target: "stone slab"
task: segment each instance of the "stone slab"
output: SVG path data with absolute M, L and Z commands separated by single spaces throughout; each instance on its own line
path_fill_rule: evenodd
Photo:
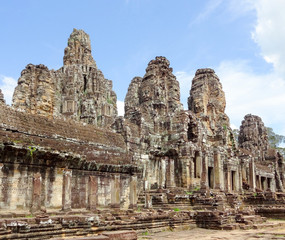
M 132 231 L 105 231 L 107 232 L 103 232 L 102 235 L 107 236 L 108 236 L 110 240 L 135 240 L 137 239 L 137 235 L 136 232 Z

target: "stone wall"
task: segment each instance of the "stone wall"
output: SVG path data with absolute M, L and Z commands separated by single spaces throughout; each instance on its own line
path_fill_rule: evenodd
M 121 135 L 89 125 L 69 120 L 58 118 L 50 119 L 42 116 L 29 114 L 14 109 L 5 105 L 0 106 L 0 160 L 0 179 L 1 189 L 0 208 L 4 210 L 23 209 L 39 210 L 43 208 L 53 208 L 67 210 L 73 208 L 83 208 L 110 207 L 112 203 L 112 197 L 114 193 L 114 181 L 119 192 L 113 199 L 113 204 L 125 208 L 136 205 L 137 181 L 130 186 L 135 176 L 139 176 L 140 171 L 132 161 L 132 157 L 127 151 L 126 145 Z M 129 194 L 135 191 L 130 201 Z
M 26 146 L 45 147 L 51 150 L 55 150 L 77 154 L 89 161 L 115 163 L 130 163 L 131 159 L 126 152 L 126 145 L 122 136 L 107 130 L 98 128 L 92 125 L 88 125 L 68 119 L 58 118 L 49 119 L 45 117 L 36 115 L 31 115 L 24 112 L 15 110 L 10 107 L 1 105 L 0 112 L 1 140 L 12 143 L 20 143 Z

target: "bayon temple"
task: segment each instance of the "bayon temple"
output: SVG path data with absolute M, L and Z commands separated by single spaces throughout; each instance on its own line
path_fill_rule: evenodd
M 103 231 L 122 230 L 137 230 L 196 225 L 200 227 L 218 229 L 247 229 L 253 226 L 266 225 L 266 217 L 284 217 L 285 209 L 285 196 L 284 191 L 285 173 L 283 156 L 269 146 L 267 131 L 260 117 L 249 114 L 245 116 L 240 126 L 238 138 L 231 129 L 229 119 L 225 112 L 226 98 L 219 78 L 211 68 L 198 69 L 192 82 L 188 100 L 188 110 L 184 110 L 180 100 L 180 88 L 169 61 L 164 57 L 159 56 L 149 62 L 143 77 L 134 77 L 130 83 L 125 99 L 125 116 L 118 116 L 116 103 L 117 99 L 116 94 L 112 89 L 112 81 L 105 78 L 91 55 L 91 46 L 89 37 L 84 31 L 74 29 L 64 50 L 63 67 L 57 70 L 50 70 L 44 65 L 28 64 L 22 72 L 14 92 L 12 106 L 7 106 L 0 91 L 0 234 L 8 238 L 15 235 L 22 236 L 33 238 L 45 236 L 68 236 L 98 234 Z M 124 233 L 132 239 L 134 231 Z

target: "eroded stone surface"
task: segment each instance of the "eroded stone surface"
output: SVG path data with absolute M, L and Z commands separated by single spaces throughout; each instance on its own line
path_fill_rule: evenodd
M 265 160 L 265 155 L 266 155 L 269 148 L 268 137 L 267 131 L 261 118 L 257 116 L 249 114 L 244 117 L 244 119 L 240 127 L 239 139 L 239 143 L 240 147 L 247 150 L 252 154 L 256 156 L 261 160 Z
M 46 66 L 42 64 L 38 65 L 28 64 L 25 69 L 21 72 L 21 76 L 18 81 L 18 85 L 15 90 L 13 97 L 13 106 L 17 108 L 21 109 L 29 113 L 42 115 L 50 117 L 56 114 L 56 104 L 55 93 L 56 89 L 55 85 L 56 81 L 53 74 Z
M 68 45 L 65 50 L 64 61 L 64 66 L 57 71 L 49 70 L 45 65 L 27 65 L 26 69 L 22 71 L 21 76 L 18 81 L 18 85 L 15 90 L 13 98 L 13 106 L 17 108 L 33 114 L 38 114 L 49 117 L 56 116 L 65 116 L 88 123 L 100 126 L 109 126 L 117 115 L 117 107 L 116 105 L 117 99 L 116 95 L 112 89 L 112 81 L 105 79 L 103 73 L 98 69 L 94 60 L 91 54 L 91 46 L 88 34 L 81 30 L 74 29 L 68 41 Z
M 212 69 L 207 68 L 205 69 L 198 69 L 192 82 L 192 86 L 190 92 L 190 96 L 188 99 L 188 108 L 192 111 L 204 122 L 209 134 L 213 135 L 220 134 L 225 134 L 223 133 L 229 126 L 229 119 L 225 112 L 226 103 L 225 96 L 222 86 L 218 77 Z

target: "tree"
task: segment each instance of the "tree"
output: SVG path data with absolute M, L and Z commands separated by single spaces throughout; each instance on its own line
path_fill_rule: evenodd
M 285 158 L 285 148 L 279 146 L 283 143 L 285 143 L 285 136 L 274 133 L 273 129 L 269 127 L 266 127 L 268 135 L 268 139 L 269 145 L 273 148 L 278 150 L 281 155 Z
M 239 130 L 237 129 L 233 129 L 232 132 L 236 142 L 238 143 Z

